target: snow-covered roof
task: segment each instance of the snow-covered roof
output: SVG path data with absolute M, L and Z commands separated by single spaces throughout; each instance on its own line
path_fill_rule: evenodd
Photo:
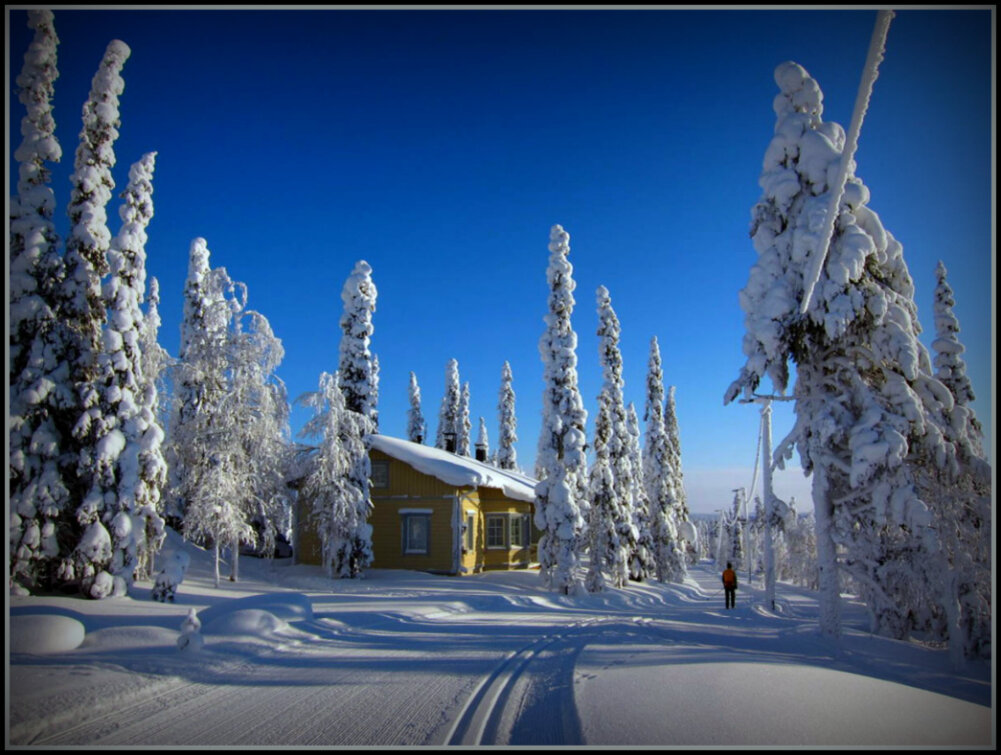
M 500 469 L 483 462 L 436 448 L 381 434 L 369 435 L 371 447 L 409 465 L 420 472 L 436 478 L 447 484 L 459 487 L 487 487 L 499 489 L 508 497 L 516 500 L 532 502 L 535 498 L 535 480 L 512 471 Z

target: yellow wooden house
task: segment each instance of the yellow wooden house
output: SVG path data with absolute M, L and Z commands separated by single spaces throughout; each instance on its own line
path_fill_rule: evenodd
M 532 524 L 535 480 L 512 471 L 499 469 L 486 462 L 382 434 L 370 436 L 371 488 L 372 512 L 370 516 L 374 559 L 371 568 L 408 569 L 455 575 L 471 574 L 485 570 L 529 568 L 535 561 L 537 544 Z M 321 564 L 321 543 L 308 518 L 308 502 L 299 500 L 295 549 L 297 563 Z

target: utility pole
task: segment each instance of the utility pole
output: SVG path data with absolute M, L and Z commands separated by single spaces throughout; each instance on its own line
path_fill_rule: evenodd
M 775 568 L 772 535 L 772 524 L 774 516 L 774 506 L 772 488 L 772 469 L 771 398 L 761 398 L 757 400 L 762 404 L 761 412 L 762 436 L 761 447 L 763 474 L 764 513 L 765 517 L 764 530 L 764 549 L 766 602 L 772 611 L 775 607 Z

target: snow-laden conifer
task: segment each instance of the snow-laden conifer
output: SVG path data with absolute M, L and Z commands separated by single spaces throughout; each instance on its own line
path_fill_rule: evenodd
M 155 389 L 144 377 L 142 353 L 143 314 L 141 308 L 146 286 L 145 250 L 146 228 L 153 215 L 152 186 L 155 153 L 149 153 L 131 167 L 129 181 L 120 211 L 122 226 L 112 243 L 108 256 L 110 274 L 101 291 L 108 310 L 108 324 L 104 331 L 104 348 L 98 356 L 98 384 L 101 388 L 98 406 L 105 421 L 97 438 L 97 446 L 110 452 L 99 454 L 92 490 L 106 502 L 101 518 L 112 538 L 112 559 L 107 569 L 114 579 L 114 594 L 125 594 L 130 588 L 136 572 L 141 570 L 143 578 L 148 576 L 147 567 L 165 537 L 164 523 L 159 510 L 160 494 L 166 478 L 166 466 L 161 448 L 164 433 L 155 414 Z M 109 449 L 121 449 L 116 456 Z
M 61 564 L 61 580 L 79 583 L 83 592 L 92 597 L 106 597 L 114 588 L 114 581 L 108 570 L 111 560 L 111 544 L 127 526 L 123 517 L 109 534 L 102 516 L 114 504 L 110 496 L 106 498 L 104 484 L 108 460 L 114 459 L 124 447 L 123 438 L 114 432 L 114 418 L 103 414 L 98 359 L 102 346 L 102 332 L 106 316 L 100 281 L 108 271 L 107 256 L 111 241 L 106 212 L 114 186 L 111 170 L 116 163 L 113 145 L 119 134 L 119 97 L 125 87 L 120 72 L 131 51 L 124 43 L 116 39 L 108 45 L 83 109 L 80 142 L 76 152 L 68 212 L 71 226 L 64 258 L 66 273 L 61 289 L 60 320 L 67 333 L 69 380 L 75 394 L 77 420 L 72 430 L 77 457 L 77 478 L 70 490 L 76 507 L 77 546 Z
M 606 402 L 600 401 L 593 436 L 594 461 L 589 470 L 589 489 L 590 505 L 587 535 L 589 544 L 589 561 L 584 585 L 588 592 L 599 592 L 603 590 L 607 582 L 606 572 L 612 572 L 615 586 L 621 587 L 625 581 L 621 570 L 617 566 L 625 566 L 625 558 L 620 559 L 620 565 L 615 562 L 621 551 L 616 526 L 617 508 L 615 479 L 610 465 L 610 448 L 612 437 L 612 425 L 609 406 Z
M 648 367 L 645 418 L 647 423 L 645 437 L 646 443 L 643 455 L 643 475 L 644 487 L 649 504 L 651 531 L 654 543 L 653 548 L 657 580 L 664 582 L 682 582 L 687 574 L 683 549 L 676 526 L 674 513 L 677 506 L 668 436 L 664 421 L 664 389 L 661 357 L 657 337 L 652 337 Z
M 370 421 L 359 413 L 347 410 L 337 375 L 323 373 L 320 378 L 319 391 L 300 398 L 300 402 L 314 409 L 315 414 L 302 431 L 303 437 L 320 437 L 320 444 L 301 487 L 301 494 L 310 504 L 310 517 L 321 541 L 322 561 L 330 577 L 356 577 L 371 560 L 371 526 L 366 523 L 371 506 L 368 488 L 370 465 L 364 439 Z
M 976 397 L 966 370 L 966 363 L 962 356 L 966 349 L 959 338 L 960 324 L 953 310 L 955 303 L 954 293 L 947 280 L 947 269 L 941 260 L 935 269 L 936 283 L 934 298 L 935 338 L 933 342 L 935 376 L 949 389 L 957 406 L 957 418 L 962 420 L 964 414 L 966 427 L 962 438 L 969 443 L 968 454 L 983 456 L 982 439 L 982 428 L 971 406 Z
M 460 395 L 459 407 L 458 428 L 457 453 L 464 456 L 471 456 L 471 434 L 472 424 L 470 414 L 470 392 L 468 381 L 463 383 Z
M 377 290 L 371 276 L 372 269 L 366 261 L 362 260 L 357 262 L 351 274 L 344 283 L 341 295 L 343 311 L 340 321 L 342 333 L 339 349 L 339 366 L 338 373 L 347 409 L 361 414 L 369 419 L 371 426 L 375 428 L 377 413 L 377 378 L 373 368 L 373 359 L 369 346 L 374 329 L 372 318 L 376 308 Z
M 605 421 L 609 424 L 602 431 L 605 455 L 612 486 L 599 515 L 592 514 L 588 521 L 613 531 L 613 537 L 604 542 L 605 554 L 600 557 L 610 574 L 613 586 L 622 587 L 628 581 L 630 556 L 636 549 L 638 532 L 632 519 L 631 510 L 633 466 L 630 456 L 630 441 L 623 392 L 622 360 L 619 345 L 621 329 L 607 289 L 601 285 L 596 293 L 598 321 L 599 357 L 603 375 L 603 384 L 598 399 L 600 405 L 607 407 Z M 590 484 L 591 506 L 595 505 L 595 494 L 606 496 L 602 489 L 604 483 L 592 475 Z M 599 430 L 596 423 L 594 447 L 597 455 Z M 592 559 L 596 558 L 593 549 L 596 535 L 592 534 Z M 610 517 L 608 523 L 604 522 L 604 517 Z
M 953 406 L 948 390 L 930 374 L 930 359 L 920 342 L 913 285 L 899 245 L 868 206 L 869 190 L 849 169 L 828 252 L 806 312 L 800 313 L 810 273 L 804 262 L 824 252 L 823 228 L 831 193 L 842 189 L 829 183 L 841 173 L 845 134 L 840 125 L 822 121 L 822 95 L 816 82 L 796 63 L 785 63 L 776 68 L 775 133 L 765 155 L 760 182 L 764 193 L 752 212 L 751 235 L 758 258 L 739 297 L 745 316 L 744 352 L 748 359 L 725 396 L 727 403 L 742 393 L 750 398 L 766 374 L 779 392 L 787 387 L 790 360 L 796 363 L 796 425 L 775 453 L 778 459 L 789 458 L 795 444 L 806 472 L 812 474 L 821 606 L 821 630 L 828 636 L 840 635 L 840 565 L 856 584 L 870 612 L 873 629 L 900 638 L 909 631 L 908 613 L 923 603 L 937 603 L 955 629 L 958 617 L 955 585 L 949 583 L 942 542 L 933 525 L 931 486 L 922 477 L 924 469 L 946 477 L 957 474 L 956 448 L 946 437 Z
M 212 416 L 219 410 L 226 388 L 225 374 L 227 368 L 225 348 L 232 308 L 225 298 L 224 283 L 217 272 L 211 269 L 209 263 L 210 254 L 205 238 L 193 239 L 190 247 L 188 273 L 183 292 L 184 298 L 178 358 L 171 370 L 171 380 L 174 387 L 168 435 L 169 495 L 166 507 L 167 520 L 183 531 L 185 510 L 189 497 L 189 488 L 195 478 L 194 472 L 207 459 L 193 439 L 210 425 Z
M 412 442 L 422 444 L 426 436 L 426 423 L 421 408 L 421 394 L 415 373 L 411 371 L 410 375 L 409 392 L 410 408 L 408 412 L 407 438 Z
M 664 412 L 664 423 L 667 436 L 667 446 L 669 454 L 671 475 L 671 482 L 674 498 L 673 516 L 676 530 L 683 542 L 682 547 L 687 551 L 694 549 L 695 543 L 689 543 L 683 533 L 691 529 L 690 517 L 685 489 L 681 451 L 680 429 L 678 423 L 675 396 L 675 386 L 670 386 L 667 391 L 667 397 Z M 688 562 L 692 563 L 690 556 Z
M 940 260 L 935 271 L 937 282 L 934 299 L 935 338 L 933 342 L 935 375 L 946 386 L 954 400 L 951 425 L 946 428 L 945 435 L 956 444 L 959 474 L 929 481 L 934 487 L 932 510 L 942 539 L 959 603 L 959 632 L 962 638 L 961 647 L 963 656 L 988 656 L 990 652 L 991 618 L 991 576 L 992 558 L 991 525 L 992 521 L 991 500 L 992 472 L 982 448 L 982 429 L 971 405 L 975 397 L 962 355 L 965 349 L 959 338 L 960 324 L 953 310 L 955 303 L 954 294 L 946 279 L 947 270 Z
M 544 473 L 536 488 L 534 524 L 541 532 L 538 551 L 542 584 L 568 595 L 576 590 L 578 565 L 583 543 L 586 510 L 586 488 L 585 426 L 587 414 L 578 389 L 576 348 L 577 338 L 570 321 L 574 304 L 572 266 L 567 258 L 569 253 L 569 235 L 560 225 L 553 225 L 550 234 L 547 280 L 549 286 L 548 313 L 544 319 L 546 328 L 538 344 L 544 367 L 544 390 L 538 464 Z
M 76 464 L 63 462 L 74 417 L 71 412 L 68 425 L 60 416 L 75 405 L 68 383 L 66 356 L 56 294 L 63 280 L 62 260 L 58 252 L 59 239 L 52 220 L 55 203 L 47 163 L 60 161 L 62 151 L 55 137 L 51 103 L 57 71 L 57 38 L 50 10 L 28 10 L 28 27 L 35 31 L 17 82 L 19 100 L 28 111 L 21 122 L 22 141 L 13 155 L 18 163 L 17 193 L 10 202 L 9 271 L 9 410 L 8 414 L 10 585 L 15 591 L 53 587 L 59 559 L 58 531 L 63 528 L 71 498 L 63 470 Z
M 499 421 L 499 429 L 497 459 L 497 464 L 499 468 L 507 470 L 518 470 L 516 449 L 514 444 L 518 441 L 517 432 L 517 421 L 515 409 L 515 393 L 512 386 L 513 376 L 509 362 L 505 361 L 502 371 L 502 377 L 498 403 Z
M 641 582 L 656 572 L 649 506 L 643 482 L 642 471 L 643 470 L 639 419 L 634 405 L 631 401 L 627 407 L 627 429 L 629 446 L 628 453 L 630 464 L 630 507 L 631 519 L 637 535 L 629 561 L 630 579 Z
M 457 443 L 460 430 L 460 412 L 461 390 L 457 359 L 450 359 L 446 366 L 445 379 L 445 388 L 439 413 L 435 448 L 446 449 L 446 436 L 450 435 L 452 443 Z M 450 449 L 456 452 L 456 445 Z
M 143 390 L 150 391 L 153 400 L 152 410 L 163 428 L 169 423 L 170 395 L 167 377 L 173 361 L 166 349 L 159 343 L 159 329 L 162 321 L 159 312 L 160 295 L 158 279 L 150 277 L 146 300 L 146 306 L 140 338 L 140 349 L 143 376 L 145 383 Z

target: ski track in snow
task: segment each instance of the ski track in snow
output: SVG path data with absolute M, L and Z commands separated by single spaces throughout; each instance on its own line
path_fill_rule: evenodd
M 160 746 L 251 745 L 263 746 L 562 745 L 586 744 L 596 722 L 580 720 L 580 705 L 600 688 L 590 685 L 609 669 L 652 668 L 667 662 L 687 671 L 702 663 L 816 664 L 865 674 L 866 654 L 854 654 L 850 639 L 832 660 L 831 650 L 815 632 L 815 606 L 809 592 L 785 586 L 773 613 L 748 600 L 754 588 L 741 587 L 736 610 L 726 611 L 716 590 L 718 575 L 701 565 L 690 568 L 690 583 L 671 586 L 632 584 L 625 599 L 619 591 L 567 598 L 524 587 L 530 583 L 499 575 L 483 582 L 414 575 L 412 584 L 342 581 L 333 592 L 309 589 L 312 616 L 291 619 L 266 636 L 204 634 L 207 643 L 201 653 L 182 653 L 171 647 L 129 657 L 97 644 L 59 657 L 19 657 L 11 677 L 10 743 L 15 745 Z M 33 700 L 52 700 L 37 691 L 50 678 L 59 682 L 60 714 L 47 716 Z M 817 658 L 803 657 L 804 647 Z M 783 651 L 792 639 L 793 653 Z

